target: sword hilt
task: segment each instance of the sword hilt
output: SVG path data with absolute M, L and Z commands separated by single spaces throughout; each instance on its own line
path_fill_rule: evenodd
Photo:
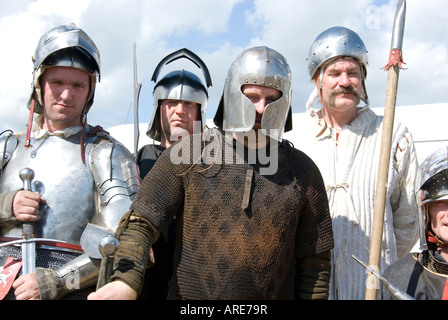
M 113 258 L 117 252 L 119 247 L 119 241 L 113 236 L 110 235 L 103 238 L 99 245 L 99 250 L 102 256 L 100 273 L 99 274 L 97 284 L 97 290 L 109 282 L 113 271 Z
M 31 185 L 32 181 L 34 178 L 35 174 L 33 170 L 29 168 L 25 168 L 20 171 L 19 176 L 23 183 L 23 189 L 31 191 Z M 29 239 L 33 237 L 34 237 L 34 223 L 32 222 L 23 222 L 22 225 L 22 235 L 24 239 Z

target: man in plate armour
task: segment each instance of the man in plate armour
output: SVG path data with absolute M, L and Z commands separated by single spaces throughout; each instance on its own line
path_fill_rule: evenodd
M 100 54 L 92 39 L 82 30 L 73 24 L 55 27 L 42 35 L 33 58 L 33 75 L 32 90 L 28 103 L 30 115 L 27 131 L 16 133 L 6 130 L 0 138 L 1 169 L 0 222 L 0 257 L 4 275 L 15 269 L 17 278 L 5 293 L 7 299 L 84 299 L 95 287 L 99 273 L 99 267 L 102 256 L 99 250 L 99 243 L 105 236 L 113 234 L 122 216 L 128 209 L 141 183 L 135 162 L 128 150 L 99 127 L 93 127 L 87 123 L 87 114 L 93 103 L 96 84 L 100 79 Z

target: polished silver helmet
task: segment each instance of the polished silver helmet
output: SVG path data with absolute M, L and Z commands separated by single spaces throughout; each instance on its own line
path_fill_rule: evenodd
M 356 58 L 360 64 L 366 78 L 367 72 L 366 67 L 368 63 L 367 49 L 360 37 L 353 31 L 345 27 L 337 26 L 328 29 L 324 31 L 316 37 L 310 48 L 307 60 L 310 80 L 313 80 L 316 76 L 316 71 L 325 66 L 327 63 L 336 58 L 346 56 Z
M 206 126 L 206 112 L 208 100 L 208 87 L 212 86 L 211 76 L 206 65 L 196 54 L 185 48 L 183 48 L 168 55 L 160 61 L 153 74 L 152 81 L 156 82 L 153 92 L 153 110 L 146 133 L 151 138 L 160 142 L 161 138 L 161 126 L 159 114 L 159 108 L 161 100 L 180 100 L 193 102 L 199 104 L 201 117 L 202 127 Z M 157 81 L 157 79 L 162 67 L 180 58 L 185 58 L 189 60 L 202 70 L 206 83 L 205 85 L 198 76 L 191 72 L 182 69 L 173 71 L 167 74 Z
M 91 85 L 89 96 L 84 113 L 87 113 L 93 103 L 96 81 L 100 81 L 100 54 L 93 40 L 81 29 L 74 24 L 68 24 L 55 27 L 43 34 L 38 43 L 33 59 L 33 75 L 32 92 L 28 104 L 28 108 L 30 108 L 31 102 L 35 98 L 35 112 L 42 113 L 43 109 L 43 104 L 39 79 L 47 68 L 55 66 L 70 67 L 82 70 L 91 76 Z
M 291 70 L 285 58 L 278 52 L 270 48 L 263 46 L 248 49 L 239 54 L 232 64 L 228 72 L 222 96 L 216 114 L 214 118 L 214 122 L 217 126 L 225 131 L 246 132 L 252 129 L 255 123 L 256 115 L 256 111 L 252 101 L 242 93 L 242 86 L 249 84 L 253 84 L 273 88 L 282 92 L 282 96 L 275 101 L 267 105 L 263 114 L 261 124 L 261 128 L 271 137 L 277 140 L 281 141 L 283 133 L 292 129 L 291 86 Z
M 425 159 L 420 168 L 418 189 L 416 193 L 416 197 L 417 203 L 420 209 L 420 213 L 419 220 L 421 249 L 423 250 L 427 248 L 426 239 L 426 232 L 429 231 L 428 226 L 430 220 L 427 205 L 429 203 L 435 201 L 448 199 L 448 147 L 444 147 L 439 149 Z

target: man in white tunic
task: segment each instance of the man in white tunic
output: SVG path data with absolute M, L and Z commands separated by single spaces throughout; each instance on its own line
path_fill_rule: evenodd
M 317 164 L 325 181 L 332 217 L 335 242 L 332 258 L 333 269 L 330 290 L 330 299 L 365 299 L 367 271 L 351 257 L 354 255 L 364 261 L 369 261 L 370 244 L 382 133 L 383 117 L 375 114 L 368 106 L 368 98 L 365 85 L 367 58 L 367 51 L 362 41 L 356 33 L 344 27 L 333 27 L 320 34 L 311 46 L 308 62 L 311 80 L 315 82 L 316 87 L 307 104 L 307 116 L 303 123 L 295 124 L 295 134 L 300 135 L 300 143 L 296 147 L 309 155 Z M 414 195 L 414 185 L 418 167 L 417 159 L 412 137 L 406 126 L 396 121 L 394 128 L 390 163 L 380 269 L 383 270 L 397 259 L 410 251 L 418 238 L 417 217 L 418 210 Z M 317 97 L 322 106 L 320 109 L 313 108 L 313 102 Z M 358 107 L 361 100 L 367 105 Z

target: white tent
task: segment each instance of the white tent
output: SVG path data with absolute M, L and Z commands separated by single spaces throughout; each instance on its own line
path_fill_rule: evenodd
M 447 128 L 448 112 L 448 103 L 442 103 L 438 104 L 419 105 L 403 106 L 397 106 L 395 110 L 395 121 L 400 121 L 408 126 L 414 140 L 418 158 L 420 163 L 433 152 L 439 148 L 448 145 L 448 132 Z M 113 127 L 106 129 L 111 135 L 120 141 L 133 153 L 134 151 L 134 129 L 132 124 L 126 124 Z M 139 149 L 146 144 L 153 143 L 152 139 L 146 136 L 147 123 L 140 123 Z M 294 135 L 294 129 L 285 135 L 286 138 L 294 143 L 299 137 Z M 300 122 L 300 118 L 306 115 L 303 113 L 293 113 L 293 128 L 295 123 Z M 378 114 L 383 114 L 384 108 L 372 108 L 372 110 Z M 207 122 L 210 127 L 213 127 L 213 122 L 210 118 Z

